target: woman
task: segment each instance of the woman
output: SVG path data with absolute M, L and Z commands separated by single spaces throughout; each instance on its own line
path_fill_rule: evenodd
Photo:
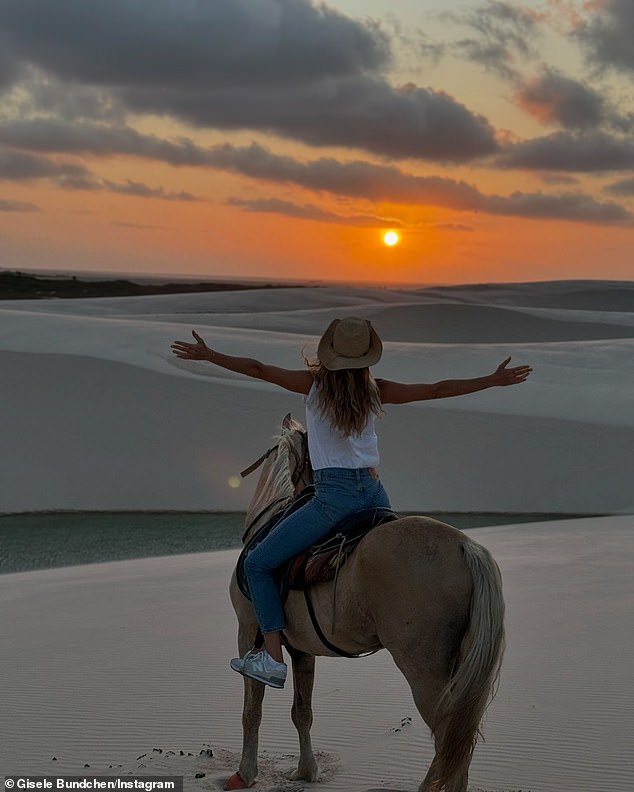
M 331 322 L 318 344 L 317 361 L 307 363 L 307 369 L 292 370 L 264 364 L 254 359 L 226 355 L 209 348 L 195 331 L 195 344 L 177 341 L 171 347 L 178 358 L 189 360 L 207 360 L 226 369 L 269 382 L 305 396 L 309 452 L 314 471 L 315 495 L 308 503 L 282 521 L 246 558 L 245 570 L 253 603 L 264 640 L 264 649 L 250 651 L 230 664 L 235 671 L 274 687 L 283 688 L 287 673 L 282 652 L 282 631 L 285 626 L 284 612 L 273 572 L 285 561 L 324 537 L 338 521 L 361 509 L 378 506 L 389 506 L 389 500 L 376 472 L 379 460 L 374 419 L 382 414 L 384 404 L 396 404 L 468 394 L 495 386 L 505 386 L 525 381 L 532 369 L 527 365 L 509 368 L 510 356 L 493 373 L 479 378 L 441 381 L 433 384 L 409 384 L 373 378 L 369 368 L 378 362 L 382 353 L 382 344 L 370 321 L 349 317 Z

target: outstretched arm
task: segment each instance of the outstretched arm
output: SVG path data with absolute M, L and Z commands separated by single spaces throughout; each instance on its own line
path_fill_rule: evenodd
M 512 368 L 507 368 L 511 358 L 509 357 L 498 366 L 494 373 L 482 377 L 467 379 L 445 380 L 430 384 L 409 384 L 385 380 L 377 380 L 383 403 L 393 403 L 397 404 L 423 400 L 443 398 L 468 394 L 492 387 L 517 384 L 525 381 L 533 369 L 526 365 L 519 366 Z
M 313 379 L 311 374 L 307 369 L 297 370 L 292 370 L 264 364 L 257 360 L 249 358 L 226 355 L 210 348 L 196 332 L 192 331 L 196 344 L 176 340 L 171 346 L 172 351 L 179 359 L 190 360 L 201 360 L 210 362 L 221 367 L 240 374 L 270 382 L 290 391 L 305 394 L 309 392 Z

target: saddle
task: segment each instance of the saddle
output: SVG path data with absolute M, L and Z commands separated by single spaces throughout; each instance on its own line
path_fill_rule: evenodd
M 313 584 L 334 579 L 347 558 L 365 535 L 376 526 L 399 518 L 396 513 L 385 507 L 364 509 L 353 514 L 336 524 L 327 536 L 301 553 L 290 559 L 275 571 L 282 601 L 286 600 L 289 590 L 304 590 Z M 244 568 L 244 563 L 247 556 L 282 520 L 308 502 L 314 496 L 314 487 L 310 486 L 305 489 L 284 509 L 267 522 L 245 546 L 240 554 L 236 568 L 237 583 L 241 591 L 247 598 L 251 600 Z

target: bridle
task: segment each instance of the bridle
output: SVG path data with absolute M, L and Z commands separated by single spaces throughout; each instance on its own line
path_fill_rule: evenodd
M 294 429 L 300 433 L 301 443 L 301 452 L 298 452 L 294 445 L 291 446 L 291 451 L 296 463 L 294 469 L 291 479 L 294 486 L 297 486 L 301 480 L 306 470 L 310 465 L 307 436 L 306 430 Z M 240 476 L 244 478 L 259 468 L 271 454 L 277 451 L 279 447 L 278 443 L 271 447 L 249 466 L 240 472 Z
M 306 471 L 311 469 L 308 446 L 307 433 L 305 429 L 295 429 L 291 431 L 299 431 L 301 442 L 301 451 L 297 450 L 294 444 L 290 444 L 290 450 L 295 460 L 295 464 L 291 480 L 295 490 L 301 481 Z M 252 527 L 261 520 L 267 512 L 273 511 L 274 507 L 287 505 L 288 501 L 288 497 L 281 497 L 266 505 L 250 522 L 245 528 L 242 539 L 243 543 L 244 542 Z M 279 442 L 271 447 L 249 466 L 240 472 L 240 476 L 244 478 L 259 468 L 271 454 L 275 453 L 279 448 Z

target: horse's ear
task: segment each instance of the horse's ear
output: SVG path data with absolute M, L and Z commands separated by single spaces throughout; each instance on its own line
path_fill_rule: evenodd
M 290 430 L 292 423 L 292 419 L 291 414 L 290 412 L 285 415 L 285 416 L 282 422 L 282 428 L 286 430 Z

